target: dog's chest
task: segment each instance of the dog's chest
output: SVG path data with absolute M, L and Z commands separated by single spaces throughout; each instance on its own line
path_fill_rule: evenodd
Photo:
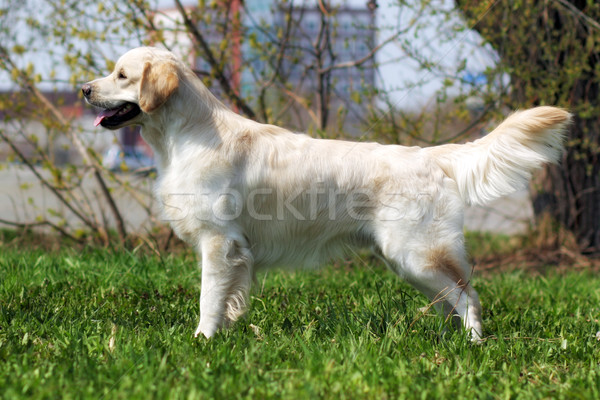
M 226 181 L 225 177 L 216 177 L 212 174 L 192 173 L 170 169 L 156 182 L 155 193 L 160 205 L 164 222 L 168 222 L 179 237 L 194 247 L 198 244 L 201 232 L 216 225 L 222 225 L 224 221 L 231 220 L 238 212 L 235 193 L 223 186 L 219 183 Z

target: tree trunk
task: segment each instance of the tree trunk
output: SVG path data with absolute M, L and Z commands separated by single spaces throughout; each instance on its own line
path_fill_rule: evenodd
M 573 233 L 581 251 L 585 253 L 600 253 L 600 163 L 597 146 L 600 129 L 600 122 L 599 118 L 587 119 L 576 117 L 569 136 L 569 143 L 560 165 L 547 167 L 534 181 L 532 185 L 532 195 L 534 211 L 538 219 L 545 214 L 549 215 L 562 226 Z M 592 143 L 596 143 L 596 149 L 591 148 Z M 588 144 L 582 143 L 587 140 Z

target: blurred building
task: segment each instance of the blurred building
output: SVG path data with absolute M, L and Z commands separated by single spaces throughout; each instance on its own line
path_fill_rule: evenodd
M 335 92 L 341 100 L 349 100 L 352 92 L 366 86 L 373 87 L 375 83 L 374 58 L 368 56 L 375 45 L 375 14 L 366 4 L 364 8 L 355 8 L 346 6 L 330 10 L 333 22 L 330 32 L 323 32 L 323 11 L 318 5 L 311 7 L 297 7 L 291 8 L 284 5 L 278 8 L 274 18 L 275 24 L 283 29 L 288 19 L 292 21 L 289 47 L 297 50 L 291 52 L 291 57 L 286 58 L 290 82 L 300 82 L 308 70 L 308 76 L 306 88 L 307 92 L 311 92 L 317 89 L 316 71 L 311 69 L 318 55 L 315 43 L 319 35 L 329 35 L 329 43 L 323 49 L 321 61 L 323 68 L 336 65 L 346 64 L 348 67 L 332 69 L 331 76 Z M 352 66 L 352 64 L 363 60 L 360 65 Z
M 230 0 L 219 2 L 207 2 L 202 11 L 196 7 L 188 7 L 188 12 L 199 21 L 197 27 L 207 45 L 218 56 L 227 53 L 229 62 L 223 66 L 224 74 L 232 84 L 232 89 L 244 97 L 256 99 L 257 80 L 271 80 L 273 71 L 277 69 L 279 83 L 283 82 L 299 96 L 307 98 L 311 101 L 323 83 L 331 88 L 330 106 L 333 114 L 338 114 L 341 108 L 349 126 L 356 123 L 366 113 L 366 105 L 362 100 L 363 90 L 372 90 L 375 86 L 374 57 L 369 57 L 376 41 L 375 0 L 365 1 L 364 7 L 342 6 L 327 6 L 328 2 L 302 3 L 300 7 L 278 1 L 245 0 L 242 5 L 241 0 Z M 210 62 L 202 56 L 193 56 L 192 47 L 197 45 L 197 40 L 181 27 L 182 18 L 178 9 L 161 9 L 155 18 L 157 27 L 167 28 L 163 36 L 168 46 L 188 63 L 207 84 L 215 95 L 227 103 L 221 85 L 214 78 L 210 78 Z M 281 64 L 275 65 L 277 56 L 265 57 L 266 51 L 280 48 L 282 42 L 285 49 Z M 344 64 L 348 67 L 334 68 L 320 84 L 316 68 L 324 69 Z M 327 35 L 326 44 L 319 55 L 314 43 L 320 35 Z M 327 32 L 323 31 L 322 19 L 325 14 L 331 23 Z M 240 38 L 243 33 L 245 39 L 242 44 Z M 361 65 L 351 65 L 359 60 Z

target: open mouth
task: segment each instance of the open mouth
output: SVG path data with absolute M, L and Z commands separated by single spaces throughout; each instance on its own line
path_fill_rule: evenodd
M 140 108 L 136 103 L 125 102 L 125 103 L 116 108 L 104 110 L 97 116 L 94 122 L 94 126 L 101 125 L 106 128 L 115 128 L 134 118 L 142 112 Z

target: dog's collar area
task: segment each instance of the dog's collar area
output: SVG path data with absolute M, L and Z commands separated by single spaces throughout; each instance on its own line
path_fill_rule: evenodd
M 141 113 L 141 109 L 136 103 L 126 102 L 118 107 L 101 111 L 96 118 L 94 122 L 94 126 L 101 125 L 106 128 L 115 128 L 132 119 Z

